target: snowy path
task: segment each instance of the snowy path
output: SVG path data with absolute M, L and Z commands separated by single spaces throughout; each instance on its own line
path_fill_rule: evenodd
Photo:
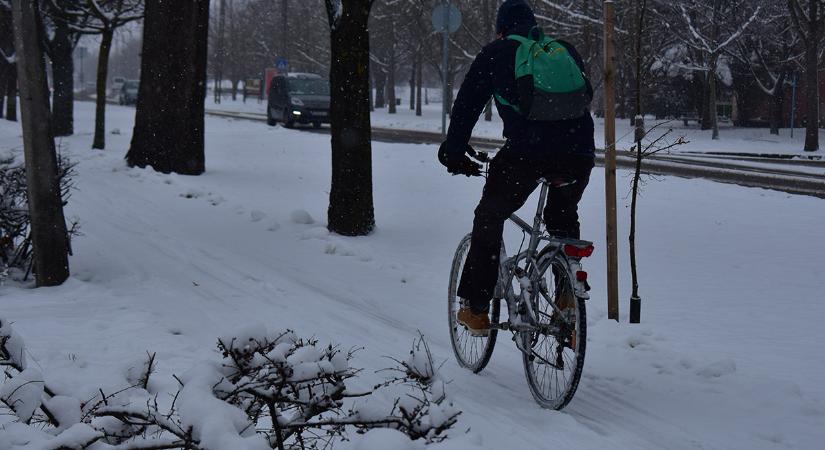
M 376 144 L 374 149 L 377 232 L 366 239 L 329 236 L 324 227 L 329 175 L 329 138 L 251 123 L 207 118 L 208 173 L 198 178 L 127 169 L 121 159 L 128 145 L 132 110 L 111 106 L 109 124 L 123 133 L 109 136 L 109 151 L 89 151 L 92 105 L 78 111 L 79 135 L 65 141 L 66 151 L 79 163 L 77 188 L 67 213 L 80 217 L 85 235 L 76 241 L 72 278 L 64 287 L 40 290 L 0 287 L 0 314 L 13 320 L 47 374 L 67 374 L 67 384 L 117 382 L 126 365 L 149 350 L 159 352 L 161 381 L 211 354 L 216 335 L 252 320 L 351 346 L 366 346 L 357 361 L 363 368 L 387 367 L 384 355 L 403 356 L 419 329 L 427 336 L 437 358 L 446 361 L 443 371 L 458 407 L 464 410 L 455 436 L 444 448 L 529 449 L 720 449 L 817 448 L 825 438 L 825 369 L 822 321 L 825 316 L 825 272 L 820 230 L 825 219 L 822 200 L 671 177 L 649 183 L 640 204 L 640 250 L 644 325 L 632 326 L 607 321 L 603 285 L 602 171 L 596 170 L 582 206 L 585 236 L 595 238 L 598 251 L 587 265 L 595 291 L 589 307 L 589 339 L 584 378 L 575 399 L 564 412 L 543 411 L 534 404 L 525 383 L 520 358 L 506 335 L 501 338 L 488 370 L 475 377 L 453 363 L 446 326 L 445 293 L 450 261 L 457 241 L 469 229 L 481 182 L 446 176 L 431 153 L 403 151 L 410 145 Z M 19 145 L 19 131 L 4 122 L 0 126 L 0 151 Z M 294 210 L 307 210 L 319 223 L 296 223 L 291 217 Z M 619 235 L 626 236 L 627 219 L 622 212 Z M 621 293 L 629 292 L 624 273 Z

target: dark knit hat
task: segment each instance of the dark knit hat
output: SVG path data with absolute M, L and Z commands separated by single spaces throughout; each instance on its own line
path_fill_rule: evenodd
M 506 35 L 517 33 L 516 34 L 527 35 L 532 28 L 537 25 L 536 19 L 533 11 L 526 0 L 506 0 L 500 7 L 498 11 L 496 23 L 496 31 L 501 34 Z

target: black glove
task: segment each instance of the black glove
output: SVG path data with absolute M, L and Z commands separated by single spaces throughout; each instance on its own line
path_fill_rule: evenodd
M 438 154 L 439 161 L 447 168 L 448 172 L 454 175 L 481 176 L 481 165 L 471 159 L 468 155 L 478 155 L 473 148 L 466 144 L 464 149 L 457 151 L 449 149 L 446 140 L 440 147 Z

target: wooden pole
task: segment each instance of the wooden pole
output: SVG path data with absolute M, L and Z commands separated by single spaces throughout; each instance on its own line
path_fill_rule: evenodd
M 605 108 L 604 121 L 605 143 L 605 170 L 606 217 L 607 267 L 607 278 L 608 318 L 619 322 L 618 287 L 617 212 L 616 181 L 615 115 L 615 85 L 614 12 L 614 4 L 612 0 L 604 0 L 604 88 Z

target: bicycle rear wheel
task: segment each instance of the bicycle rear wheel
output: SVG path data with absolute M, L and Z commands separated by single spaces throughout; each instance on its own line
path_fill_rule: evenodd
M 458 286 L 470 245 L 471 235 L 467 235 L 459 244 L 453 261 L 448 291 L 448 319 L 452 346 L 459 365 L 472 371 L 478 373 L 483 370 L 489 361 L 495 346 L 497 335 L 497 330 L 491 329 L 488 337 L 479 337 L 471 335 L 468 330 L 457 322 L 457 312 L 463 306 L 457 294 Z M 498 323 L 500 310 L 500 301 L 493 301 L 490 310 L 490 321 L 494 324 Z
M 540 292 L 535 294 L 533 305 L 539 325 L 555 325 L 561 330 L 555 333 L 547 333 L 537 332 L 524 334 L 525 350 L 523 360 L 528 385 L 535 400 L 543 408 L 559 410 L 564 408 L 572 399 L 577 389 L 584 365 L 586 342 L 586 317 L 585 300 L 576 297 L 570 277 L 566 259 L 561 256 L 548 254 L 540 258 L 537 265 L 541 287 Z M 551 301 L 565 313 L 560 315 L 553 307 Z

